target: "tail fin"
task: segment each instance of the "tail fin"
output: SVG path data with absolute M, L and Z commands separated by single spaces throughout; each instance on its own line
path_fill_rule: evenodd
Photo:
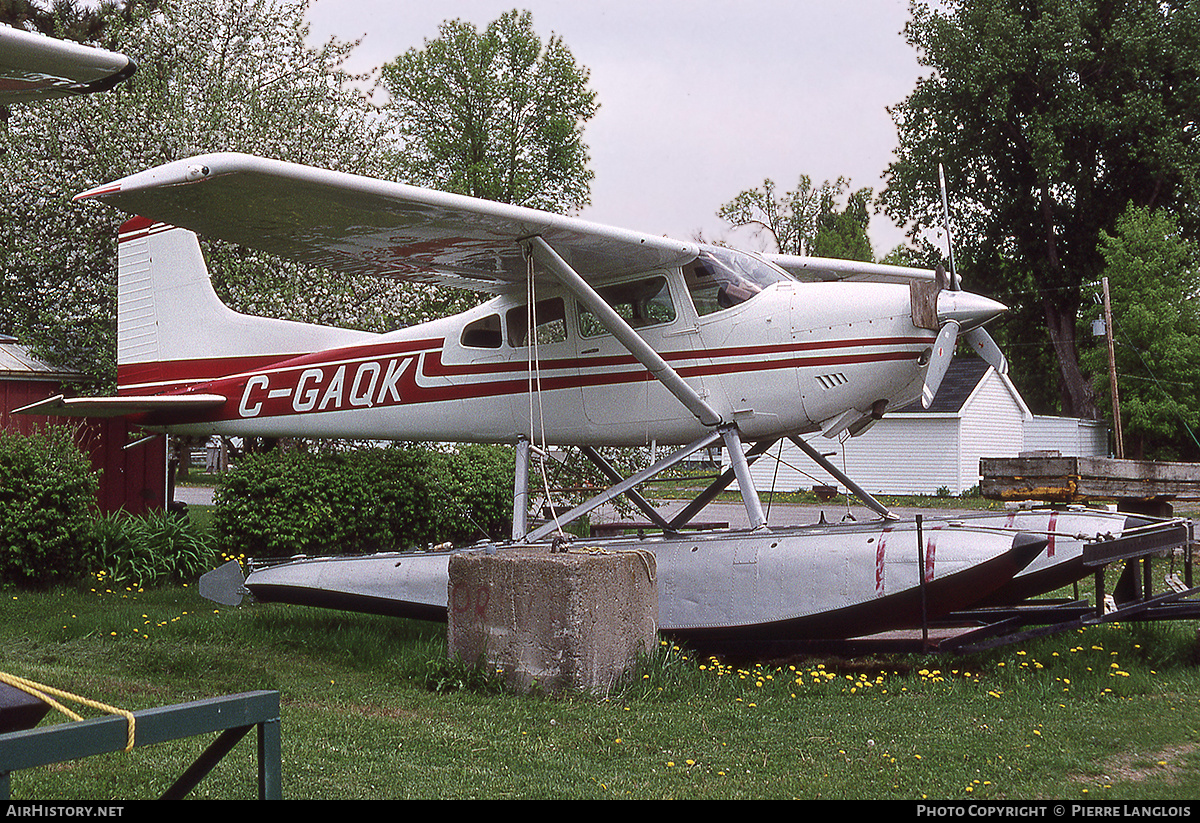
M 118 374 L 122 393 L 150 394 L 178 384 L 238 373 L 299 354 L 361 342 L 376 336 L 369 333 L 240 314 L 226 307 L 214 292 L 196 235 L 187 230 L 137 217 L 126 222 L 120 229 L 118 252 Z

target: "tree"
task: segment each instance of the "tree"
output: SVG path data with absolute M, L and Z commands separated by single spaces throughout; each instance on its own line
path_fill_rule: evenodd
M 868 187 L 848 194 L 845 210 L 837 211 L 837 200 L 849 189 L 849 182 L 843 177 L 832 183 L 826 181 L 815 188 L 807 175 L 801 175 L 794 190 L 778 194 L 775 182 L 767 178 L 760 188 L 743 191 L 717 211 L 718 216 L 735 227 L 749 226 L 769 234 L 777 250 L 784 254 L 806 254 L 868 261 L 874 259 L 866 231 L 869 221 L 869 206 L 873 192 Z
M 105 19 L 104 45 L 132 56 L 139 68 L 129 80 L 106 93 L 16 106 L 0 136 L 0 182 L 7 194 L 0 206 L 0 329 L 22 336 L 45 359 L 89 373 L 105 388 L 115 383 L 115 232 L 123 216 L 101 203 L 71 203 L 73 194 L 163 162 L 211 151 L 241 151 L 350 172 L 381 175 L 391 166 L 382 126 L 341 65 L 355 45 L 331 41 L 317 47 L 307 45 L 306 0 L 166 0 L 157 8 L 133 2 Z M 345 279 L 226 244 L 211 243 L 206 246 L 217 291 L 237 310 L 382 330 L 419 311 L 421 290 L 379 280 L 346 285 Z
M 0 586 L 27 585 L 42 586 L 69 581 L 79 571 L 80 559 L 92 537 L 90 510 L 95 501 L 97 475 L 92 471 L 88 458 L 76 445 L 69 429 L 51 427 L 28 436 L 0 430 Z
M 837 211 L 832 195 L 827 195 L 823 200 L 822 209 L 817 221 L 817 232 L 812 244 L 812 253 L 817 256 L 842 259 L 865 261 L 873 261 L 873 252 L 867 232 L 869 221 L 869 205 L 872 193 L 871 189 L 865 188 L 848 195 L 846 208 L 841 211 Z
M 92 3 L 85 0 L 53 0 L 49 3 L 30 0 L 0 0 L 0 22 L 25 30 L 38 32 L 44 35 L 103 46 L 107 20 L 118 14 L 128 19 L 138 5 L 153 8 L 160 5 L 160 0 L 102 0 L 98 3 Z
M 1194 432 L 1200 422 L 1200 245 L 1182 236 L 1176 219 L 1165 211 L 1133 207 L 1118 219 L 1113 235 L 1102 231 L 1100 250 L 1105 263 L 1103 273 L 1108 279 L 1113 318 L 1114 358 L 1118 375 L 1120 409 L 1128 456 L 1139 459 L 1178 459 L 1184 455 L 1194 459 L 1200 451 Z M 1094 372 L 1097 396 L 1109 398 L 1107 346 L 1095 345 L 1081 352 L 1084 366 Z M 1091 320 L 1103 316 L 1101 307 L 1094 304 L 1084 317 Z
M 970 285 L 1010 304 L 1035 301 L 1043 331 L 1038 345 L 1051 346 L 1059 375 L 1060 410 L 1069 415 L 1096 416 L 1097 410 L 1092 384 L 1079 366 L 1076 335 L 1081 283 L 1096 281 L 1104 262 L 1098 247 L 1101 231 L 1111 231 L 1129 203 L 1173 209 L 1187 233 L 1196 229 L 1200 159 L 1197 120 L 1200 110 L 1200 6 L 1186 0 L 1039 0 L 949 0 L 935 4 L 913 1 L 905 35 L 931 72 L 904 101 L 891 110 L 901 142 L 882 197 L 886 212 L 899 221 L 910 221 L 915 235 L 942 222 L 937 163 L 945 163 L 954 205 L 955 260 Z M 1045 379 L 1039 372 L 1022 378 L 1034 383 Z
M 495 201 L 567 213 L 587 206 L 593 173 L 587 168 L 590 155 L 581 137 L 584 124 L 596 113 L 595 93 L 587 88 L 589 72 L 578 65 L 560 37 L 551 36 L 544 45 L 533 29 L 531 13 L 510 11 L 488 25 L 483 32 L 460 20 L 443 22 L 438 37 L 406 52 L 382 68 L 382 81 L 392 100 L 384 112 L 404 145 L 399 171 L 411 182 Z

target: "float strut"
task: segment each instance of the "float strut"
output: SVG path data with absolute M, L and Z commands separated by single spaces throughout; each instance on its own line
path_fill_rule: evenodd
M 519 437 L 516 441 L 513 506 L 512 531 L 512 540 L 516 542 L 524 538 L 528 531 L 528 489 L 530 446 L 529 438 Z

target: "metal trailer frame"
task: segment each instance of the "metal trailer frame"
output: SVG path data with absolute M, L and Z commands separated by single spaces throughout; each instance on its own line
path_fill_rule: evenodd
M 279 691 L 254 691 L 134 712 L 134 748 L 215 732 L 221 733 L 159 799 L 180 799 L 186 796 L 251 729 L 257 727 L 258 778 L 258 799 L 282 799 Z M 123 716 L 111 715 L 103 717 L 8 733 L 0 735 L 0 799 L 10 800 L 11 772 L 89 756 L 126 750 L 128 743 L 128 720 Z
M 955 613 L 915 630 L 890 632 L 881 635 L 835 640 L 813 640 L 797 645 L 794 652 L 843 654 L 930 653 L 959 655 L 989 650 L 1079 628 L 1124 620 L 1142 621 L 1200 620 L 1200 586 L 1194 586 L 1192 549 L 1196 544 L 1193 521 L 1179 519 L 1165 522 L 1116 539 L 1103 540 L 1084 546 L 1083 564 L 1095 572 L 1095 601 L 1034 598 L 1015 605 L 981 608 Z M 1151 559 L 1178 550 L 1183 551 L 1184 588 L 1156 594 L 1151 591 Z M 1107 566 L 1124 561 L 1125 567 L 1113 593 L 1114 605 L 1106 607 L 1104 574 Z
M 1189 598 L 1200 593 L 1200 587 L 1193 586 L 1192 549 L 1195 544 L 1193 523 L 1189 520 L 1172 522 L 1124 537 L 1093 543 L 1083 547 L 1083 565 L 1095 569 L 1095 605 L 1089 605 L 1086 601 L 1040 604 L 1034 600 L 1010 609 L 1005 616 L 1002 609 L 990 613 L 996 621 L 946 642 L 943 649 L 955 653 L 975 652 L 1088 626 L 1125 620 L 1137 621 L 1200 620 L 1200 602 Z M 1185 579 L 1184 588 L 1155 595 L 1152 590 L 1151 569 L 1153 557 L 1175 549 L 1183 549 Z M 1114 589 L 1112 607 L 1106 606 L 1104 571 L 1109 564 L 1124 561 L 1124 569 Z M 975 616 L 982 617 L 990 610 L 980 610 Z M 1032 624 L 1038 628 L 1024 629 Z

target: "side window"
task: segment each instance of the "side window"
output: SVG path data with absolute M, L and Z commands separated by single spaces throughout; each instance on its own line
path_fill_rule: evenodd
M 599 295 L 624 319 L 635 329 L 672 322 L 677 317 L 666 278 L 659 275 L 648 278 L 609 286 L 598 289 Z M 580 304 L 579 309 L 580 333 L 587 338 L 608 333 L 599 319 Z
M 495 349 L 500 348 L 503 341 L 500 318 L 498 314 L 493 314 L 477 320 L 464 327 L 461 337 L 461 345 L 465 347 Z
M 544 345 L 562 342 L 567 339 L 564 301 L 560 298 L 552 298 L 534 303 L 534 317 L 530 318 L 529 306 L 521 306 L 510 310 L 507 314 L 506 319 L 509 331 L 509 341 L 512 346 L 519 347 L 527 345 L 527 337 L 531 319 L 536 323 L 536 341 L 538 345 Z

